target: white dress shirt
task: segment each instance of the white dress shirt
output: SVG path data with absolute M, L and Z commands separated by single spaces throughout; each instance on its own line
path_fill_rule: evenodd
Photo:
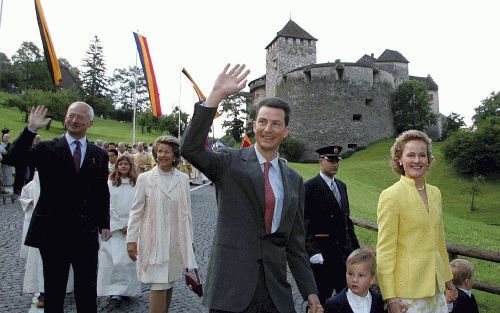
M 364 297 L 359 296 L 352 292 L 350 288 L 349 288 L 347 292 L 347 299 L 349 304 L 351 308 L 354 313 L 370 313 L 372 301 L 371 293 L 368 291 L 366 296 Z
M 271 233 L 274 233 L 279 228 L 282 212 L 283 205 L 284 195 L 283 183 L 281 173 L 279 162 L 279 153 L 273 160 L 269 161 L 272 165 L 269 171 L 269 178 L 270 182 L 275 198 L 275 203 L 273 219 Z M 267 161 L 259 152 L 255 147 L 255 151 L 262 171 L 264 172 L 264 165 Z
M 80 167 L 82 166 L 85 156 L 87 147 L 87 143 L 86 136 L 78 140 L 81 144 L 81 154 Z M 76 139 L 74 138 L 67 132 L 65 135 L 66 140 L 68 143 L 71 153 L 72 156 L 76 148 L 76 142 L 75 144 Z

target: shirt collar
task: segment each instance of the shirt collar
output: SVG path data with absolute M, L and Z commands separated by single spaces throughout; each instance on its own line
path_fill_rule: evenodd
M 65 137 L 69 145 L 73 144 L 74 141 L 78 141 L 76 139 L 71 136 L 68 132 L 66 132 Z M 81 147 L 86 146 L 86 136 L 78 140 L 81 144 L 83 146 Z
M 331 178 L 327 176 L 321 172 L 320 171 L 320 176 L 324 179 L 327 184 L 329 185 L 336 180 L 335 179 L 334 177 Z
M 471 290 L 463 289 L 458 287 L 458 288 L 468 295 L 470 298 L 472 295 L 472 294 Z
M 255 146 L 254 148 L 260 165 L 261 165 L 267 162 L 267 161 L 258 150 Z M 279 152 L 274 159 L 270 161 L 269 161 L 275 169 L 279 168 Z
M 366 296 L 364 297 L 362 297 L 352 292 L 350 288 L 348 288 L 347 293 L 347 297 L 354 301 L 356 303 L 360 304 L 371 300 L 371 295 L 370 291 L 368 291 Z

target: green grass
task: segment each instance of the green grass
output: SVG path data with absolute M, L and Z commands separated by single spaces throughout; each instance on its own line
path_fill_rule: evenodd
M 433 143 L 433 152 L 436 160 L 427 176 L 427 182 L 440 188 L 442 195 L 446 238 L 448 242 L 484 249 L 498 251 L 500 235 L 500 180 L 496 177 L 490 177 L 481 188 L 481 192 L 476 198 L 478 210 L 473 212 L 469 211 L 470 195 L 464 191 L 471 180 L 456 174 L 443 158 L 442 143 Z M 380 141 L 371 145 L 367 149 L 360 151 L 341 162 L 339 172 L 337 176 L 347 184 L 352 216 L 376 222 L 376 213 L 379 193 L 397 181 L 399 177 L 391 171 L 389 164 L 390 158 L 390 148 L 393 143 L 391 139 Z M 495 263 L 473 259 L 469 259 L 476 267 L 476 279 L 498 285 L 500 284 L 500 266 Z M 478 291 L 474 291 L 480 306 L 480 312 L 500 312 L 500 296 L 493 295 Z M 290 163 L 291 167 L 295 169 L 307 180 L 318 174 L 319 164 L 304 164 Z M 372 246 L 376 245 L 376 233 L 356 226 L 356 232 L 361 242 Z
M 132 143 L 132 123 L 123 123 L 111 120 L 107 120 L 96 117 L 92 127 L 88 129 L 87 136 L 88 140 L 93 141 L 100 139 L 109 142 L 124 142 L 130 144 Z M 26 125 L 24 121 L 25 115 L 16 108 L 1 106 L 3 97 L 1 92 L 0 94 L 0 130 L 7 126 L 11 131 L 11 137 L 13 141 Z M 42 139 L 48 139 L 60 136 L 66 132 L 61 121 L 52 121 L 50 130 L 48 131 L 44 129 L 39 130 Z M 140 126 L 136 125 L 136 142 L 143 141 L 149 144 L 153 142 L 160 134 L 156 133 L 148 134 L 146 132 L 142 135 Z

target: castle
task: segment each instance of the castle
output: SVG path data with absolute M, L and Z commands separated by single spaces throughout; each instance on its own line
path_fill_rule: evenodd
M 435 114 L 439 115 L 439 101 L 438 86 L 430 76 L 424 77 L 409 76 L 408 61 L 400 52 L 387 49 L 376 59 L 373 54 L 363 55 L 356 63 L 344 62 L 339 59 L 332 63 L 316 63 L 316 39 L 294 22 L 291 19 L 266 47 L 266 74 L 250 82 L 249 86 L 254 106 L 261 98 L 277 96 L 284 99 L 290 104 L 292 111 L 292 118 L 289 126 L 291 135 L 304 143 L 305 151 L 301 159 L 305 161 L 317 159 L 316 149 L 323 146 L 336 144 L 342 146 L 345 152 L 394 135 L 393 119 L 390 104 L 390 96 L 401 83 L 410 80 L 418 80 L 424 82 L 428 89 L 429 100 Z M 440 121 L 438 124 L 428 128 L 427 133 L 434 139 L 438 139 L 441 135 Z

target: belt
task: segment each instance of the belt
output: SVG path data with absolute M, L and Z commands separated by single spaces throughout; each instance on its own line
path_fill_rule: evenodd
M 330 234 L 315 234 L 314 236 L 317 238 L 329 238 L 330 236 Z

